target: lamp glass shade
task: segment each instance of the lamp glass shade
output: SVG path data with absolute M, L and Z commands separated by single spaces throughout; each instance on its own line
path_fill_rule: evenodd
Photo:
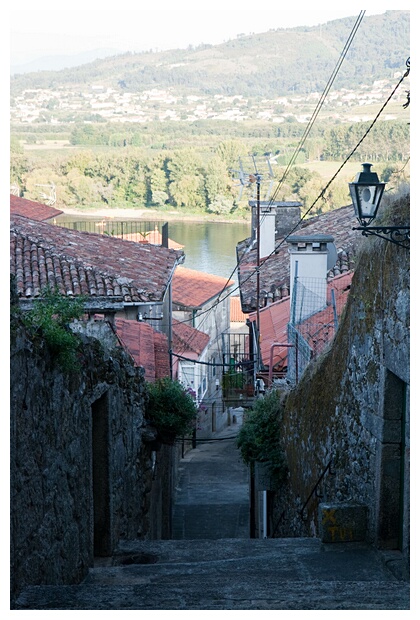
M 379 205 L 384 191 L 385 183 L 380 183 L 376 173 L 369 172 L 371 164 L 363 164 L 363 172 L 359 173 L 353 183 L 349 183 L 349 189 L 354 208 L 355 214 L 361 223 L 368 223 L 376 217 Z

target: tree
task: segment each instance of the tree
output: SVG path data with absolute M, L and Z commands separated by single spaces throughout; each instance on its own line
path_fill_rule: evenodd
M 169 186 L 170 195 L 176 206 L 194 209 L 204 209 L 205 205 L 203 181 L 203 177 L 201 173 L 201 161 L 198 157 L 198 154 L 192 148 L 176 151 L 168 160 L 167 166 L 170 181 Z
M 214 199 L 210 202 L 207 208 L 209 212 L 220 214 L 227 214 L 231 212 L 233 208 L 234 204 L 233 199 L 222 195 L 216 195 Z
M 216 155 L 211 158 L 207 165 L 205 176 L 205 187 L 207 198 L 207 204 L 209 205 L 215 200 L 217 196 L 226 196 L 229 192 L 231 184 L 231 180 L 228 174 L 226 165 L 219 155 Z

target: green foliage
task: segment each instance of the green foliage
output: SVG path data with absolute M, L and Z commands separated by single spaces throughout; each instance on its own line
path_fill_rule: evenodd
M 79 347 L 79 337 L 70 330 L 69 325 L 74 319 L 80 318 L 83 313 L 84 298 L 67 298 L 61 295 L 56 288 L 53 292 L 48 286 L 42 293 L 42 298 L 34 302 L 33 308 L 23 314 L 23 321 L 27 328 L 38 334 L 44 339 L 51 354 L 64 371 L 75 371 L 79 369 L 77 354 Z
M 148 382 L 147 387 L 148 398 L 146 406 L 146 416 L 156 428 L 160 434 L 171 434 L 178 437 L 191 434 L 195 426 L 198 410 L 195 401 L 191 392 L 186 390 L 180 382 L 166 377 L 149 384 Z
M 58 207 L 71 206 L 90 208 L 104 206 L 112 208 L 130 206 L 167 208 L 178 207 L 193 213 L 208 212 L 226 215 L 232 211 L 239 194 L 237 178 L 239 161 L 249 151 L 261 156 L 267 151 L 275 154 L 278 162 L 273 171 L 279 181 L 294 152 L 304 128 L 300 123 L 285 123 L 277 127 L 273 123 L 249 122 L 238 123 L 208 120 L 189 124 L 172 123 L 150 124 L 143 127 L 143 142 L 172 144 L 153 156 L 142 147 L 109 147 L 111 133 L 115 131 L 115 125 L 110 123 L 94 130 L 88 125 L 93 144 L 70 154 L 60 151 L 60 160 L 46 156 L 39 158 L 39 151 L 11 152 L 11 183 L 19 185 L 25 197 L 34 200 L 39 198 L 36 185 L 53 181 L 57 189 Z M 295 166 L 289 170 L 277 199 L 301 201 L 306 209 L 325 186 L 325 178 L 305 168 L 308 158 L 326 161 L 342 161 L 366 131 L 367 123 L 336 125 L 329 124 L 312 128 L 312 141 L 298 155 Z M 353 157 L 354 161 L 369 161 L 388 166 L 408 159 L 410 148 L 410 125 L 399 121 L 383 121 L 376 124 Z M 336 180 L 325 194 L 325 200 L 317 204 L 316 213 L 324 212 L 348 203 L 348 188 L 344 182 L 339 188 Z M 123 132 L 128 145 L 133 136 L 130 128 L 118 127 L 118 133 Z
M 237 444 L 243 460 L 247 465 L 251 465 L 257 461 L 267 463 L 274 481 L 279 483 L 283 480 L 286 473 L 286 466 L 285 457 L 280 445 L 280 424 L 282 416 L 282 403 L 280 393 L 275 390 L 260 399 L 256 399 L 253 409 L 246 414 L 237 438 Z
M 223 375 L 222 382 L 222 386 L 224 390 L 235 389 L 242 389 L 244 386 L 244 374 L 241 372 L 236 372 L 231 370 Z

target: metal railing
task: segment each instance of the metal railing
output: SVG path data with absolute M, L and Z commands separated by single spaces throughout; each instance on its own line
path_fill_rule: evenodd
M 330 459 L 311 491 L 301 510 L 299 512 L 302 519 L 305 519 L 305 511 L 314 494 L 315 494 L 320 484 L 324 478 L 328 471 L 332 475 L 334 475 L 334 472 L 332 468 L 332 459 Z
M 167 231 L 168 224 L 161 221 L 128 221 L 103 218 L 101 219 L 94 219 L 74 221 L 69 221 L 56 219 L 55 224 L 59 226 L 74 230 L 92 233 L 103 234 L 140 242 L 147 242 L 164 245 L 165 234 L 165 230 Z M 158 240 L 164 239 L 161 243 L 155 243 L 156 233 L 158 233 Z

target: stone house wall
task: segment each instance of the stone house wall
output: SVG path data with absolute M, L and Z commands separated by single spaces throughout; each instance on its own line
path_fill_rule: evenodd
M 319 535 L 318 506 L 321 502 L 362 504 L 367 506 L 367 540 L 382 548 L 401 550 L 408 561 L 409 554 L 409 346 L 409 252 L 386 241 L 370 238 L 365 241 L 358 260 L 346 309 L 332 346 L 320 359 L 308 367 L 297 388 L 291 391 L 286 402 L 281 433 L 289 469 L 288 483 L 275 494 L 272 524 L 276 536 Z M 331 458 L 333 462 L 318 489 L 306 507 L 303 518 L 300 513 L 313 488 Z M 400 221 L 408 220 L 408 201 L 403 201 L 394 208 Z
M 18 321 L 11 328 L 10 400 L 11 444 L 11 583 L 12 598 L 27 584 L 69 584 L 81 582 L 93 564 L 94 556 L 111 556 L 120 539 L 168 537 L 170 498 L 165 488 L 158 503 L 156 488 L 165 484 L 170 458 L 165 452 L 155 460 L 152 446 L 144 425 L 145 390 L 144 371 L 135 367 L 123 348 L 115 347 L 111 329 L 104 323 L 98 325 L 100 341 L 85 334 L 95 331 L 91 322 L 81 335 L 84 342 L 80 371 L 70 373 L 62 371 L 53 360 L 42 340 L 30 337 Z

